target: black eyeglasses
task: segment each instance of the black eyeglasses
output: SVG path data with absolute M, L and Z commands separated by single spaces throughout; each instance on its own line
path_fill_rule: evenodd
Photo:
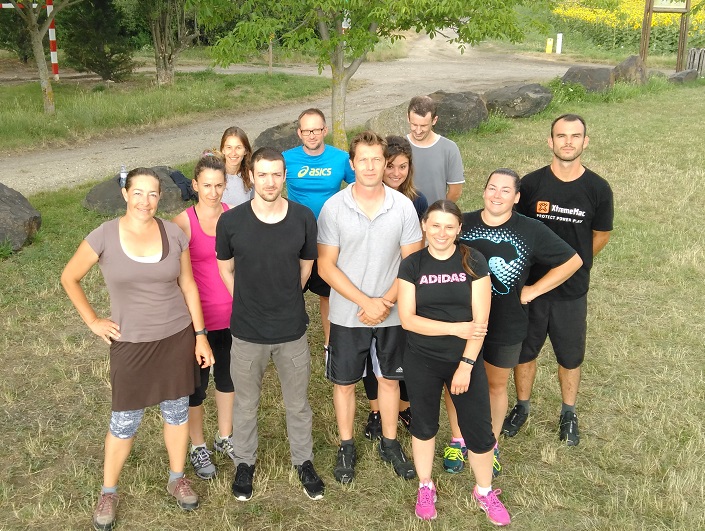
M 313 135 L 321 135 L 325 128 L 318 128 L 316 129 L 300 129 L 301 135 L 307 137 Z

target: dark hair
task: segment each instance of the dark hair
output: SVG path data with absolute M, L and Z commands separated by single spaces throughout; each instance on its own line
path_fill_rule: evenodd
M 205 151 L 197 163 L 194 169 L 194 175 L 193 180 L 197 180 L 201 173 L 205 169 L 209 169 L 221 171 L 225 178 L 225 168 L 224 157 L 221 152 L 212 150 L 214 151 Z
M 407 111 L 407 116 L 409 116 L 412 112 L 417 115 L 423 117 L 430 113 L 433 120 L 437 115 L 437 106 L 434 100 L 429 96 L 416 96 L 411 99 Z
M 161 180 L 159 176 L 153 169 L 144 167 L 137 167 L 130 171 L 127 175 L 125 185 L 125 189 L 128 190 L 132 187 L 132 181 L 135 177 L 142 176 L 149 176 L 155 178 L 158 182 L 158 189 L 161 194 Z
M 454 202 L 444 199 L 442 199 L 435 202 L 427 209 L 422 218 L 422 222 L 426 223 L 431 213 L 437 211 L 451 214 L 457 218 L 459 224 L 462 224 L 462 214 L 458 206 Z M 475 279 L 480 278 L 473 270 L 470 264 L 470 249 L 459 241 L 459 237 L 456 237 L 455 242 L 459 249 L 461 254 L 462 265 L 465 272 Z
M 564 114 L 558 117 L 552 122 L 550 132 L 551 137 L 553 136 L 554 126 L 558 121 L 563 120 L 570 122 L 578 121 L 581 122 L 584 128 L 584 136 L 588 135 L 587 134 L 587 128 L 585 120 L 581 116 L 576 114 L 572 114 L 568 113 L 569 114 Z
M 301 126 L 301 120 L 304 116 L 311 115 L 316 115 L 320 117 L 325 125 L 326 121 L 324 113 L 320 109 L 316 108 L 310 108 L 301 112 L 297 119 L 297 127 L 300 128 Z
M 373 131 L 368 130 L 357 134 L 350 143 L 349 150 L 349 156 L 350 160 L 354 160 L 357 147 L 360 144 L 364 144 L 370 146 L 380 145 L 386 154 L 387 144 L 385 139 Z
M 251 162 L 252 148 L 246 133 L 240 128 L 236 126 L 233 126 L 226 129 L 221 137 L 220 150 L 222 152 L 226 140 L 231 137 L 237 137 L 242 143 L 245 148 L 245 153 L 240 168 L 240 176 L 242 179 L 245 191 L 249 191 L 252 187 L 252 183 L 250 179 L 249 173 L 251 169 Z
M 398 155 L 402 155 L 406 156 L 409 162 L 408 178 L 399 186 L 398 191 L 408 198 L 412 200 L 416 199 L 419 195 L 413 183 L 413 172 L 412 149 L 410 143 L 406 138 L 399 136 L 392 135 L 386 137 L 387 147 L 385 151 L 385 157 L 387 165 L 393 161 Z
M 520 177 L 517 172 L 511 169 L 507 168 L 498 168 L 490 173 L 483 188 L 487 188 L 490 180 L 493 175 L 498 174 L 505 175 L 513 178 L 513 181 L 515 192 L 520 192 Z
M 262 147 L 255 151 L 252 156 L 251 161 L 251 171 L 255 172 L 254 171 L 255 163 L 261 160 L 272 161 L 282 161 L 283 167 L 284 175 L 286 175 L 286 163 L 284 158 L 281 152 L 274 148 L 268 147 Z

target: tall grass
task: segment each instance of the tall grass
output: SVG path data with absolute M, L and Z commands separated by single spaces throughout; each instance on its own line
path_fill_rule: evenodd
M 647 93 L 619 102 L 566 101 L 535 118 L 495 124 L 493 132 L 457 136 L 468 180 L 460 204 L 464 211 L 480 207 L 483 178 L 495 167 L 512 167 L 523 174 L 550 162 L 546 141 L 551 118 L 562 112 L 579 112 L 586 118 L 591 142 L 583 157 L 586 165 L 609 180 L 615 192 L 615 229 L 609 244 L 596 260 L 589 300 L 588 350 L 578 402 L 582 434 L 581 446 L 570 448 L 559 443 L 557 429 L 560 400 L 555 361 L 549 347 L 540 357 L 530 420 L 515 438 L 501 440 L 503 474 L 493 482 L 513 515 L 513 529 L 531 530 L 564 529 L 705 529 L 705 430 L 701 419 L 705 397 L 704 313 L 705 211 L 701 190 L 705 168 L 697 139 L 705 138 L 705 121 L 689 120 L 685 129 L 682 117 L 705 114 L 702 84 Z M 5 434 L 0 449 L 0 529 L 87 529 L 100 484 L 103 444 L 110 408 L 107 347 L 84 326 L 59 287 L 59 272 L 82 238 L 103 219 L 79 206 L 90 185 L 74 189 L 34 195 L 30 200 L 43 216 L 43 225 L 34 244 L 0 263 L 0 399 L 0 429 Z M 413 516 L 416 484 L 398 479 L 361 434 L 366 412 L 361 389 L 355 425 L 359 461 L 355 483 L 342 487 L 332 477 L 337 437 L 329 383 L 323 376 L 322 336 L 316 297 L 307 296 L 313 364 L 310 393 L 314 416 L 314 447 L 317 468 L 328 485 L 323 502 L 306 500 L 290 467 L 282 401 L 274 369 L 267 372 L 260 414 L 260 444 L 254 498 L 249 503 L 236 503 L 229 491 L 233 465 L 220 460 L 220 476 L 211 483 L 194 480 L 203 504 L 194 515 L 176 510 L 165 491 L 167 462 L 158 412 L 152 408 L 146 416 L 120 481 L 121 502 L 118 513 L 122 529 L 315 529 L 328 530 L 375 529 L 418 530 L 492 529 L 470 500 L 471 472 L 445 475 L 437 457 L 434 470 L 439 492 L 439 518 L 430 527 Z M 83 281 L 90 299 L 102 314 L 108 313 L 108 300 L 97 268 Z M 212 396 L 207 401 L 206 431 L 211 437 L 216 426 Z M 450 433 L 442 420 L 439 447 Z M 408 449 L 409 437 L 402 430 L 399 436 Z

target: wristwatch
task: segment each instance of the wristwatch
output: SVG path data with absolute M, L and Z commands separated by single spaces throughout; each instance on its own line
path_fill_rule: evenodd
M 208 332 L 206 328 L 204 328 L 201 330 L 195 331 L 195 336 L 203 335 L 207 335 Z

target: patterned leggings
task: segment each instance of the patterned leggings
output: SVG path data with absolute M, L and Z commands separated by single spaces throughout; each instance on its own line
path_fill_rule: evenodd
M 111 434 L 120 439 L 128 439 L 134 436 L 142 420 L 144 413 L 144 409 L 120 411 L 112 411 L 111 416 L 110 425 L 109 429 Z M 165 400 L 160 403 L 160 408 L 163 419 L 168 424 L 178 426 L 188 422 L 188 417 L 189 397 L 185 396 L 174 400 Z

